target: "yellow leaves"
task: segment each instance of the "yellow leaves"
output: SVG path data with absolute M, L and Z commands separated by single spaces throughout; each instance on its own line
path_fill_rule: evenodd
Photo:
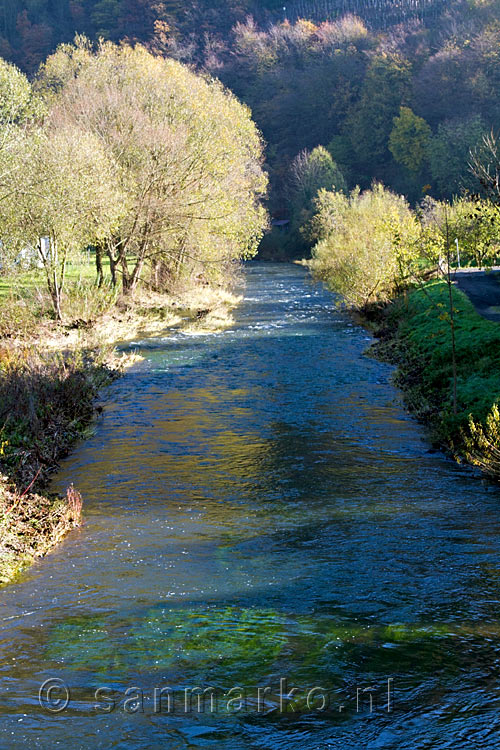
M 30 116 L 30 112 L 32 101 L 32 92 L 30 84 L 24 74 L 17 68 L 13 65 L 0 58 L 0 122 L 3 126 L 7 124 L 17 123 L 21 123 Z
M 176 256 L 186 263 L 188 256 L 201 263 L 253 253 L 267 223 L 267 215 L 258 202 L 267 188 L 267 178 L 262 168 L 263 148 L 261 137 L 251 118 L 250 111 L 217 81 L 197 74 L 177 61 L 153 56 L 143 47 L 118 46 L 103 41 L 94 52 L 84 46 L 60 50 L 47 61 L 41 81 L 58 71 L 60 92 L 53 104 L 52 119 L 68 131 L 83 130 L 85 137 L 96 140 L 96 154 L 102 148 L 115 167 L 108 172 L 118 188 L 109 190 L 109 205 L 123 208 L 122 214 L 108 216 L 108 232 L 120 237 L 134 263 L 141 254 L 171 264 Z M 107 232 L 99 232 L 99 238 L 105 238 Z M 73 64 L 75 54 L 78 58 L 77 68 Z M 74 75 L 65 74 L 72 67 Z M 97 185 L 94 194 L 101 195 Z
M 295 27 L 296 31 L 300 32 L 307 37 L 309 37 L 317 33 L 318 28 L 311 20 L 300 19 L 296 22 Z
M 317 200 L 317 213 L 312 222 L 312 229 L 319 240 L 313 250 L 314 272 L 321 278 L 327 281 L 334 290 L 343 295 L 348 303 L 361 306 L 373 300 L 385 298 L 400 277 L 402 270 L 413 259 L 416 229 L 415 219 L 405 201 L 379 185 L 375 185 L 372 190 L 363 192 L 355 191 L 348 197 L 321 190 Z
M 399 112 L 399 116 L 393 119 L 394 126 L 389 139 L 389 148 L 396 160 L 416 174 L 421 170 L 427 156 L 428 147 L 432 133 L 431 129 L 424 119 L 414 114 L 410 108 L 401 106 Z
M 469 418 L 468 431 L 463 433 L 464 442 L 466 450 L 466 458 L 473 464 L 480 467 L 486 472 L 498 478 L 500 475 L 500 414 L 498 404 L 494 404 L 491 409 L 486 418 L 485 423 L 476 422 L 471 415 Z

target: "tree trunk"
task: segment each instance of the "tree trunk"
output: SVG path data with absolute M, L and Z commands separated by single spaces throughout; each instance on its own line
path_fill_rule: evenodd
M 117 284 L 117 274 L 116 269 L 117 261 L 114 256 L 113 252 L 113 248 L 110 242 L 106 242 L 106 253 L 109 259 L 110 267 L 111 281 L 114 288 Z
M 38 250 L 45 270 L 47 282 L 47 286 L 51 300 L 56 320 L 62 321 L 61 302 L 61 288 L 64 277 L 64 265 L 61 274 L 61 286 L 58 282 L 57 273 L 57 262 L 54 264 L 54 257 L 43 253 L 40 241 L 38 245 Z M 54 249 L 54 245 L 51 241 L 51 254 L 56 252 Z
M 96 265 L 97 281 L 98 288 L 101 288 L 104 282 L 104 274 L 102 262 L 102 246 L 99 242 L 95 247 L 95 253 Z
M 56 276 L 56 272 L 54 271 L 55 286 L 54 303 L 55 311 L 56 315 L 56 319 L 60 322 L 62 321 L 61 304 L 61 289 L 57 282 Z
M 124 253 L 120 253 L 120 261 L 122 276 L 122 289 L 125 296 L 131 292 L 131 278 L 128 267 L 126 258 Z
M 47 279 L 47 284 L 53 307 L 56 320 L 62 321 L 61 304 L 61 298 L 60 289 L 57 278 L 57 272 L 56 268 L 46 267 Z
M 457 368 L 456 347 L 455 324 L 455 311 L 454 307 L 452 286 L 453 284 L 451 272 L 451 255 L 449 229 L 448 215 L 446 211 L 445 217 L 446 227 L 446 233 L 445 237 L 446 241 L 447 270 L 446 277 L 446 282 L 448 287 L 449 303 L 449 314 L 451 338 L 452 350 L 452 366 L 453 388 L 453 414 L 457 415 Z
M 144 263 L 141 259 L 136 265 L 133 273 L 131 279 L 130 286 L 130 290 L 132 293 L 135 289 L 140 279 L 140 274 L 141 274 Z

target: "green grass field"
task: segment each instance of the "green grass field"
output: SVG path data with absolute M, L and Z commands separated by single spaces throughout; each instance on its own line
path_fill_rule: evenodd
M 39 287 L 45 290 L 46 284 L 46 279 L 44 269 L 31 270 L 31 271 L 16 273 L 4 276 L 0 276 L 0 300 L 4 299 L 9 296 L 12 291 L 21 294 L 35 289 Z M 95 258 L 94 254 L 82 254 L 80 259 L 68 263 L 66 273 L 66 284 L 77 283 L 78 281 L 89 282 L 95 281 L 96 277 L 96 273 Z M 105 279 L 110 279 L 109 264 L 109 258 L 103 257 L 103 266 Z

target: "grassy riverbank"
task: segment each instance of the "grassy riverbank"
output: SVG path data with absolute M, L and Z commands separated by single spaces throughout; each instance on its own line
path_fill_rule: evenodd
M 96 398 L 101 390 L 138 358 L 134 355 L 118 355 L 114 348 L 115 342 L 165 332 L 171 329 L 214 331 L 232 324 L 231 310 L 239 299 L 224 289 L 197 285 L 178 290 L 176 294 L 161 294 L 141 289 L 132 297 L 115 298 L 114 293 L 98 290 L 95 285 L 79 278 L 68 292 L 65 319 L 61 324 L 50 317 L 45 297 L 26 276 L 3 281 L 3 293 L 0 297 L 0 582 L 6 583 L 21 569 L 51 549 L 71 529 L 81 523 L 81 497 L 71 487 L 64 498 L 45 494 L 49 481 L 59 462 L 85 434 L 96 414 Z
M 467 297 L 455 287 L 451 289 L 454 316 L 456 367 L 456 411 L 453 398 L 454 384 L 452 338 L 449 312 L 450 305 L 448 285 L 442 280 L 435 280 L 409 290 L 402 296 L 366 315 L 380 341 L 373 347 L 376 355 L 397 364 L 396 382 L 403 390 L 408 408 L 430 427 L 431 435 L 436 444 L 446 448 L 459 460 L 467 460 L 494 476 L 500 478 L 500 423 L 496 406 L 500 399 L 500 325 L 485 319 L 478 314 Z

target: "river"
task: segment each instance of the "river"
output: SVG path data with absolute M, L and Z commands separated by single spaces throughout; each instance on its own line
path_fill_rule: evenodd
M 406 414 L 391 380 L 391 368 L 364 355 L 371 338 L 344 313 L 334 309 L 330 293 L 311 283 L 300 266 L 251 263 L 246 268 L 245 298 L 233 329 L 214 335 L 177 334 L 133 343 L 146 358 L 106 391 L 105 411 L 92 434 L 63 464 L 54 484 L 60 490 L 72 481 L 84 497 L 85 525 L 1 593 L 1 644 L 0 749 L 28 748 L 215 750 L 316 750 L 498 748 L 499 720 L 500 548 L 500 490 L 430 449 L 422 428 Z M 215 700 L 198 701 L 194 688 L 216 687 Z

